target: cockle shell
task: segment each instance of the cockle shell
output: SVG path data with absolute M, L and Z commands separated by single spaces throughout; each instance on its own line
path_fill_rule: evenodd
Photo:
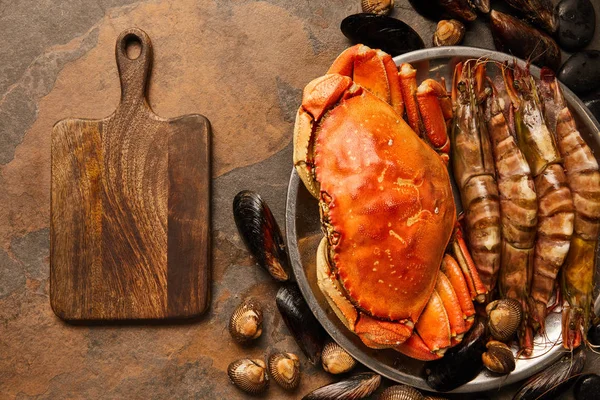
M 486 311 L 488 315 L 488 326 L 491 334 L 497 341 L 508 341 L 514 334 L 521 323 L 522 315 L 522 309 L 521 305 L 517 300 L 511 299 L 504 299 L 494 301 L 488 304 L 486 308 Z
M 266 371 L 266 366 L 263 360 L 257 359 L 250 359 L 244 358 L 232 362 L 228 367 L 228 375 L 232 383 L 240 389 L 251 394 L 257 394 L 261 393 L 267 389 L 269 385 L 269 380 Z
M 356 362 L 352 356 L 336 342 L 330 341 L 324 346 L 322 354 L 322 365 L 324 370 L 332 374 L 339 374 L 347 372 L 354 368 L 356 364 Z
M 246 299 L 234 311 L 230 319 L 228 328 L 231 335 L 237 342 L 243 343 L 257 338 L 261 335 L 263 318 L 261 307 L 259 303 L 252 299 Z
M 388 388 L 382 392 L 378 399 L 379 400 L 424 400 L 424 397 L 419 391 L 412 387 L 407 385 L 395 385 Z
M 394 6 L 394 0 L 361 0 L 361 4 L 363 12 L 381 15 L 388 15 L 392 10 Z
M 465 27 L 463 23 L 457 20 L 452 19 L 450 20 L 442 20 L 438 22 L 437 28 L 434 34 L 433 39 L 433 44 L 436 46 L 450 46 L 459 44 L 463 40 L 465 33 Z
M 491 340 L 486 345 L 487 351 L 482 356 L 483 363 L 486 368 L 493 372 L 504 374 L 512 372 L 515 368 L 515 360 L 511 349 L 505 344 L 495 340 Z
M 269 357 L 268 364 L 269 374 L 274 381 L 286 390 L 292 390 L 298 387 L 300 380 L 300 364 L 299 359 L 294 353 L 275 353 Z

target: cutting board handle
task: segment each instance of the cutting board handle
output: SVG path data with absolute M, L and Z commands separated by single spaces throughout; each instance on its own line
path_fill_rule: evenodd
M 147 106 L 146 90 L 151 68 L 152 60 L 152 45 L 149 37 L 143 30 L 136 28 L 131 28 L 122 32 L 119 36 L 116 43 L 116 58 L 121 84 L 121 103 L 120 108 L 131 106 Z M 141 52 L 137 58 L 131 59 L 127 54 L 127 48 L 133 42 L 138 42 L 141 47 Z

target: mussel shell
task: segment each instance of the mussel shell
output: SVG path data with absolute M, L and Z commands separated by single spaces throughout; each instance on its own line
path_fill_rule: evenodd
M 515 334 L 521 323 L 522 317 L 522 309 L 521 305 L 517 300 L 511 299 L 504 299 L 494 301 L 488 304 L 486 311 L 488 315 L 488 326 L 490 333 L 495 339 L 503 342 L 508 340 Z
M 595 13 L 594 8 L 590 0 L 563 0 L 556 6 L 556 13 L 559 21 L 557 35 L 557 41 L 562 48 L 568 51 L 575 51 L 583 48 L 589 44 L 593 38 L 595 29 Z
M 600 395 L 600 376 L 596 374 L 587 374 L 579 377 L 574 385 L 573 392 L 576 400 L 590 400 L 597 399 Z
M 288 284 L 280 288 L 276 296 L 276 304 L 286 325 L 292 334 L 299 346 L 310 362 L 314 365 L 319 362 L 325 340 L 327 336 L 322 327 L 312 313 L 296 284 Z
M 593 345 L 598 346 L 600 345 L 600 323 L 594 323 L 590 328 L 588 332 L 588 338 L 589 342 Z
M 361 6 L 364 13 L 371 13 L 381 15 L 387 15 L 393 10 L 394 4 L 394 0 L 361 0 Z
M 246 299 L 235 309 L 229 321 L 228 329 L 230 334 L 237 342 L 242 343 L 258 338 L 262 332 L 262 326 L 263 318 L 262 309 L 259 303 L 253 299 Z
M 600 88 L 600 51 L 596 50 L 587 50 L 575 53 L 564 62 L 557 74 L 559 80 L 572 90 L 576 94 L 581 95 L 592 92 Z
M 450 17 L 440 5 L 438 0 L 409 0 L 409 2 L 415 11 L 425 18 L 435 21 L 439 21 L 445 17 Z
M 558 27 L 558 22 L 555 14 L 553 5 L 550 0 L 505 0 L 505 2 L 526 16 L 526 18 L 533 22 L 537 26 L 550 33 L 555 33 Z
M 368 372 L 370 373 L 362 373 L 354 375 L 348 378 L 319 388 L 303 397 L 302 400 L 352 400 L 361 399 L 370 395 L 379 387 L 381 380 L 381 376 L 377 374 Z
M 424 400 L 425 398 L 419 391 L 412 387 L 407 385 L 395 385 L 390 387 L 389 387 L 380 394 L 378 400 Z
M 496 48 L 500 51 L 512 54 L 523 59 L 531 60 L 532 63 L 542 67 L 546 66 L 554 70 L 556 70 L 560 64 L 561 56 L 560 50 L 557 44 L 550 36 L 507 14 L 492 10 L 490 14 L 491 28 L 492 34 Z
M 463 40 L 465 33 L 465 28 L 464 24 L 457 20 L 442 20 L 438 22 L 438 23 L 433 39 L 433 44 L 436 46 L 450 46 L 459 44 Z
M 269 374 L 274 381 L 283 388 L 287 390 L 292 390 L 298 387 L 300 380 L 300 363 L 298 357 L 292 353 L 276 353 L 269 356 L 268 364 Z
M 270 386 L 265 363 L 259 359 L 251 359 L 243 358 L 230 363 L 227 370 L 231 382 L 240 389 L 251 394 L 258 394 L 263 392 Z
M 341 23 L 341 30 L 344 35 L 354 43 L 361 43 L 369 47 L 376 49 L 380 49 L 393 56 L 420 49 L 425 47 L 423 41 L 417 33 L 408 25 L 402 21 L 390 17 L 366 13 L 361 13 L 348 16 Z
M 425 367 L 427 384 L 435 390 L 443 392 L 452 390 L 473 379 L 480 372 L 483 367 L 483 363 L 481 357 L 485 350 L 485 326 L 481 321 L 477 321 L 469 332 L 460 344 L 446 352 L 443 358 L 435 361 L 427 362 Z
M 356 361 L 347 351 L 334 341 L 330 341 L 324 346 L 321 358 L 322 358 L 322 365 L 324 370 L 332 374 L 339 374 L 347 372 L 354 368 L 356 365 Z
M 283 238 L 278 225 L 269 207 L 257 193 L 245 190 L 238 193 L 235 197 L 233 203 L 233 209 L 234 219 L 240 234 L 246 246 L 259 265 L 269 272 L 274 279 L 281 282 L 289 280 L 291 276 L 291 270 Z
M 584 366 L 586 357 L 584 352 L 580 348 L 572 354 L 566 354 L 563 358 L 546 369 L 535 375 L 525 382 L 525 383 L 514 396 L 512 400 L 534 400 L 554 399 L 561 393 L 570 387 L 576 378 L 573 376 L 580 373 Z
M 481 12 L 486 14 L 490 12 L 491 10 L 490 0 L 470 0 L 470 2 L 474 8 L 475 8 Z
M 487 343 L 487 352 L 483 353 L 482 358 L 483 363 L 486 368 L 495 373 L 506 374 L 512 372 L 515 368 L 515 359 L 511 350 L 505 343 L 493 340 Z

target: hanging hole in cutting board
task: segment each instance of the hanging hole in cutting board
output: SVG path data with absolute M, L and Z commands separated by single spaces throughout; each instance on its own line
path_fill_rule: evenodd
M 142 47 L 141 39 L 137 36 L 133 34 L 129 34 L 123 40 L 125 52 L 126 56 L 131 60 L 135 60 L 139 57 L 141 53 Z

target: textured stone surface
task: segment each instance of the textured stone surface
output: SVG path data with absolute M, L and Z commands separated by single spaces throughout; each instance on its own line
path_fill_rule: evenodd
M 335 56 L 349 44 L 338 30 L 340 20 L 360 9 L 359 1 L 338 0 L 325 2 L 280 0 L 178 1 L 85 0 L 62 2 L 23 0 L 15 2 L 0 1 L 0 242 L 0 399 L 121 398 L 166 398 L 237 399 L 247 398 L 229 383 L 225 371 L 230 361 L 243 356 L 261 357 L 275 350 L 299 351 L 273 304 L 277 285 L 250 260 L 237 233 L 231 215 L 231 199 L 241 189 L 251 189 L 261 193 L 280 222 L 284 221 L 286 188 L 291 168 L 291 137 L 295 113 L 304 84 L 325 71 Z M 133 25 L 144 29 L 153 40 L 155 56 L 149 99 L 157 114 L 166 117 L 198 112 L 207 116 L 213 124 L 213 268 L 212 305 L 205 317 L 195 323 L 171 325 L 74 326 L 63 323 L 51 312 L 48 299 L 48 227 L 50 212 L 50 134 L 53 123 L 65 117 L 101 118 L 113 112 L 119 98 L 119 85 L 114 58 L 114 42 L 120 31 Z M 225 324 L 232 311 L 245 296 L 257 296 L 265 306 L 265 327 L 263 336 L 254 345 L 242 347 L 231 342 Z M 300 389 L 289 395 L 273 384 L 266 399 L 295 399 L 334 379 L 301 358 L 304 375 Z M 420 18 L 404 0 L 398 1 L 393 15 L 410 23 L 429 46 L 436 23 Z M 478 22 L 469 29 L 464 44 L 492 48 L 491 37 L 484 24 Z M 488 394 L 492 397 L 509 398 L 510 389 Z M 588 370 L 600 368 L 598 358 L 588 364 Z M 591 48 L 600 48 L 598 29 Z

